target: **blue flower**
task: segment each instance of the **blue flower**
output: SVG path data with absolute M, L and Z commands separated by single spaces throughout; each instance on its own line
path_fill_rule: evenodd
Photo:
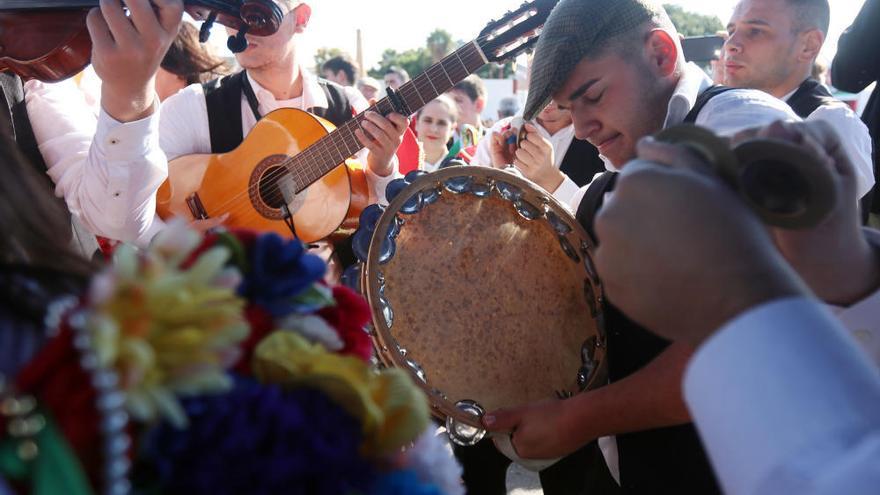
M 166 493 L 223 495 L 247 493 L 255 495 L 268 494 L 334 495 L 367 492 L 374 479 L 373 466 L 358 453 L 362 440 L 361 425 L 322 393 L 308 389 L 284 390 L 277 386 L 259 384 L 249 379 L 235 378 L 235 388 L 227 394 L 186 399 L 182 401 L 190 422 L 188 429 L 179 430 L 166 423 L 159 425 L 146 435 L 143 458 L 151 462 L 160 481 L 159 492 Z
M 423 483 L 415 472 L 408 470 L 401 470 L 387 473 L 378 478 L 369 492 L 372 495 L 443 495 L 439 488 L 431 484 Z
M 256 238 L 255 243 L 249 254 L 249 268 L 238 290 L 239 295 L 261 306 L 275 317 L 282 317 L 295 311 L 299 304 L 294 298 L 323 277 L 326 267 L 324 261 L 317 256 L 307 253 L 302 243 L 298 240 L 284 239 L 275 233 L 261 234 Z

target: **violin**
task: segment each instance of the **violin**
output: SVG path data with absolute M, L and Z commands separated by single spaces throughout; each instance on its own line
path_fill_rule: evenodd
M 90 64 L 91 42 L 86 25 L 86 17 L 90 9 L 99 6 L 99 0 L 0 0 L 0 71 L 12 71 L 24 80 L 35 79 L 45 82 L 55 82 L 73 76 Z M 210 28 L 215 22 L 239 31 L 229 38 L 228 45 L 233 52 L 243 51 L 247 46 L 245 35 L 267 36 L 277 32 L 284 15 L 279 6 L 272 0 L 184 0 L 185 9 L 196 21 L 204 21 L 200 33 L 201 42 L 207 41 Z

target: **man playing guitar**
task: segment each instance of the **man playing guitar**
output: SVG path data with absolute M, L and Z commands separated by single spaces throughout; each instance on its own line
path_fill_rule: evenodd
M 234 149 L 261 117 L 278 108 L 296 108 L 309 111 L 325 118 L 337 126 L 351 118 L 353 114 L 365 110 L 368 104 L 356 90 L 318 79 L 303 69 L 297 51 L 299 37 L 304 33 L 311 15 L 311 6 L 294 0 L 279 0 L 285 16 L 279 30 L 271 36 L 261 37 L 247 36 L 248 48 L 235 56 L 244 70 L 213 85 L 192 85 L 163 103 L 160 132 L 162 148 L 171 160 L 179 156 L 197 153 L 222 153 Z M 365 174 L 369 185 L 371 202 L 383 202 L 385 185 L 394 177 L 396 170 L 394 155 L 408 124 L 406 117 L 394 113 L 385 117 L 369 111 L 361 130 L 356 131 L 357 138 L 368 151 L 359 157 L 366 160 Z M 209 228 L 224 222 L 225 215 L 199 222 L 201 227 Z

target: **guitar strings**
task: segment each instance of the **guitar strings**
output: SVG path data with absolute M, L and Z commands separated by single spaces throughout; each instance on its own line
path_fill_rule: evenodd
M 299 153 L 274 166 L 277 170 L 272 170 L 261 178 L 248 185 L 245 191 L 235 194 L 216 208 L 219 216 L 227 213 L 231 215 L 252 210 L 253 206 L 250 201 L 251 195 L 255 193 L 260 196 L 263 202 L 270 205 L 284 202 L 284 194 L 276 184 L 286 175 L 293 176 L 297 187 L 297 195 L 339 166 L 344 166 L 346 160 L 364 148 L 356 139 L 352 127 L 355 126 L 368 135 L 361 124 L 367 111 L 373 111 L 385 115 L 380 110 L 380 106 L 393 109 L 387 97 L 372 105 L 333 131 L 314 142 Z M 416 97 L 423 103 L 419 108 L 426 104 L 418 86 L 427 91 L 426 81 L 435 95 L 439 94 L 432 78 L 439 76 L 438 71 L 442 71 L 451 88 L 454 84 L 485 64 L 477 44 L 484 42 L 490 35 L 484 35 L 444 58 L 408 83 L 401 87 L 400 92 L 405 101 L 410 102 Z M 480 64 L 473 69 L 469 69 L 465 61 L 476 55 Z M 263 196 L 260 194 L 261 184 L 275 190 Z M 341 131 L 348 131 L 349 138 L 353 140 L 354 152 L 349 149 L 350 144 Z M 339 161 L 335 161 L 341 152 L 340 144 L 345 146 L 345 154 Z M 459 68 L 446 66 L 450 62 L 458 62 Z M 331 143 L 336 150 L 336 156 L 329 147 Z M 335 164 L 331 167 L 327 165 L 332 159 Z M 248 201 L 240 201 L 244 196 L 248 196 Z M 464 74 L 459 77 L 458 70 L 463 70 Z

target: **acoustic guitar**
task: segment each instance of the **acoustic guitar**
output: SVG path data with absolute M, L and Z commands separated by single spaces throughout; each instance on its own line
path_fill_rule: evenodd
M 214 217 L 229 213 L 226 225 L 274 232 L 287 237 L 294 234 L 306 243 L 326 238 L 340 228 L 354 228 L 361 211 L 368 205 L 368 190 L 363 170 L 345 161 L 363 148 L 354 133 L 364 119 L 363 112 L 336 129 L 328 122 L 306 112 L 294 109 L 279 109 L 268 114 L 259 121 L 237 149 L 224 154 L 188 155 L 169 162 L 169 177 L 157 193 L 157 210 L 161 219 L 178 216 L 196 219 Z M 488 24 L 477 39 L 464 45 L 368 109 L 385 116 L 393 112 L 408 116 L 489 62 L 500 62 L 513 57 L 533 46 L 547 17 L 558 0 L 534 0 Z

